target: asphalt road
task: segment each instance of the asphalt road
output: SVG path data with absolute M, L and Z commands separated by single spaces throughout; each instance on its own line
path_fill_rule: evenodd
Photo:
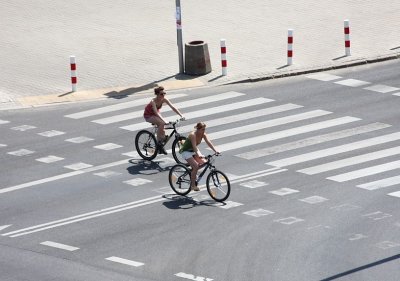
M 364 280 L 398 280 L 400 276 L 398 251 L 400 246 L 399 177 L 400 160 L 398 110 L 400 87 L 398 80 L 399 66 L 397 61 L 264 82 L 170 92 L 168 96 L 188 118 L 181 128 L 183 134 L 200 120 L 206 122 L 209 136 L 224 154 L 215 162 L 218 168 L 228 174 L 232 184 L 232 194 L 224 204 L 212 202 L 205 190 L 180 197 L 173 194 L 167 182 L 168 170 L 174 163 L 171 155 L 158 157 L 152 162 L 143 161 L 134 153 L 133 140 L 138 128 L 142 127 L 141 111 L 150 95 L 137 95 L 120 99 L 53 106 L 0 112 L 0 157 L 2 164 L 0 175 L 0 258 L 1 280 Z M 164 115 L 175 118 L 171 111 L 164 111 Z

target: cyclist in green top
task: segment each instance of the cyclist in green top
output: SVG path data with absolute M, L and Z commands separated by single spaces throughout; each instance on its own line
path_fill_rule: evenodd
M 192 183 L 191 189 L 195 191 L 199 191 L 199 188 L 195 184 L 198 169 L 201 165 L 205 163 L 203 156 L 197 146 L 202 142 L 203 138 L 207 144 L 214 152 L 218 154 L 220 153 L 214 146 L 208 138 L 205 132 L 206 124 L 202 122 L 198 122 L 195 127 L 194 126 L 195 130 L 190 133 L 189 134 L 186 140 L 182 146 L 180 152 L 183 158 L 188 162 L 192 169 L 191 176 L 191 185 Z

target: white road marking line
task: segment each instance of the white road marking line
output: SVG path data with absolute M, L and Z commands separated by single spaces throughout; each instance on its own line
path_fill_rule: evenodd
M 92 116 L 116 111 L 142 105 L 149 103 L 150 99 L 151 98 L 144 98 L 142 99 L 137 100 L 116 104 L 107 106 L 89 110 L 84 111 L 72 114 L 66 115 L 64 117 L 75 119 L 79 119 Z M 171 98 L 175 98 L 182 97 L 186 96 L 186 94 L 172 94 L 167 97 Z
M 8 154 L 16 156 L 24 156 L 29 155 L 34 153 L 36 152 L 26 149 L 19 149 L 19 150 L 6 153 Z
M 6 124 L 11 122 L 6 120 L 1 120 L 0 118 L 0 125 L 2 124 Z
M 11 226 L 12 225 L 2 225 L 4 226 L 0 226 L 0 231 L 1 231 Z
M 358 118 L 352 117 L 346 116 L 348 117 L 343 117 L 329 120 L 315 123 L 294 128 L 263 135 L 246 139 L 243 139 L 239 141 L 235 141 L 230 143 L 217 145 L 221 151 L 226 151 L 236 149 L 266 142 L 279 139 L 310 132 L 318 130 L 345 124 L 348 123 L 357 121 L 361 120 Z
M 249 211 L 243 212 L 243 214 L 255 217 L 260 217 L 269 215 L 274 213 L 274 212 L 264 209 L 260 208 L 260 209 L 251 210 Z
M 335 82 L 334 83 L 346 86 L 353 87 L 358 87 L 366 85 L 371 84 L 370 82 L 363 81 L 355 79 L 347 79 L 343 80 Z
M 395 93 L 391 95 L 400 96 L 400 92 L 399 93 Z
M 90 141 L 93 141 L 94 139 L 86 137 L 80 136 L 82 137 L 78 137 L 67 139 L 64 141 L 75 143 L 82 143 Z
M 42 179 L 33 181 L 26 183 L 5 188 L 0 189 L 0 194 L 18 190 L 21 189 L 38 185 L 70 177 L 78 175 L 85 173 L 93 172 L 99 170 L 105 169 L 116 166 L 129 163 L 129 159 L 123 159 L 125 160 L 121 160 L 114 162 L 105 164 L 98 166 L 87 168 L 83 170 L 74 171 Z
M 76 163 L 69 165 L 63 167 L 65 168 L 75 170 L 80 170 L 85 169 L 91 167 L 93 167 L 93 165 L 84 163 Z
M 364 177 L 381 173 L 388 171 L 394 170 L 400 168 L 400 160 L 396 161 L 394 161 L 387 163 L 366 168 L 357 170 L 350 172 L 337 175 L 330 177 L 327 178 L 327 179 L 338 182 L 344 182 Z
M 236 109 L 241 109 L 252 106 L 261 104 L 266 103 L 272 102 L 273 100 L 262 98 L 257 98 L 255 99 L 242 101 L 209 108 L 199 110 L 197 111 L 189 112 L 184 116 L 189 120 L 193 120 L 193 119 L 219 113 L 232 111 Z M 122 129 L 132 131 L 136 131 L 150 127 L 148 122 L 140 122 L 138 123 L 120 127 Z M 190 131 L 193 129 L 193 125 L 189 125 L 187 126 L 183 126 L 179 128 L 180 132 Z M 221 123 L 215 123 L 215 120 L 207 122 L 207 127 L 213 126 L 213 124 L 224 124 L 224 120 L 221 120 Z M 228 116 L 235 119 L 239 117 L 233 116 Z
M 358 164 L 383 158 L 400 154 L 400 146 L 391 148 L 377 151 L 369 153 L 343 159 L 323 164 L 310 167 L 296 171 L 298 172 L 310 175 L 312 175 L 329 171 Z
M 27 125 L 23 125 L 19 126 L 10 128 L 13 130 L 20 131 L 24 131 L 33 129 L 37 128 L 35 126 Z
M 319 196 L 309 196 L 311 197 L 303 198 L 304 199 L 300 199 L 298 200 L 309 204 L 316 204 L 324 202 L 328 200 L 329 200 L 329 199 Z
M 144 263 L 139 262 L 126 259 L 113 256 L 105 259 L 114 262 L 123 264 L 136 267 L 139 267 L 144 265 Z
M 296 114 L 274 119 L 261 122 L 253 123 L 252 124 L 238 127 L 238 126 L 233 128 L 209 134 L 210 139 L 216 140 L 217 139 L 228 137 L 236 135 L 241 134 L 252 132 L 263 129 L 270 128 L 276 126 L 287 124 L 299 121 L 304 120 L 310 119 L 326 115 L 333 113 L 332 112 L 321 110 L 313 110 L 315 111 L 303 112 L 305 113 Z
M 42 162 L 45 163 L 52 163 L 63 160 L 65 158 L 55 156 L 53 155 L 49 155 L 49 156 L 36 159 L 36 161 Z
M 381 136 L 367 139 L 334 147 L 329 148 L 316 151 L 282 159 L 266 163 L 266 164 L 278 167 L 284 167 L 317 159 L 322 158 L 329 156 L 351 151 L 372 146 L 376 145 L 390 142 L 395 141 L 400 139 L 400 132 L 390 134 Z
M 395 197 L 400 197 L 400 191 L 395 191 L 397 192 L 388 193 L 387 195 Z
M 220 94 L 196 99 L 191 99 L 191 100 L 178 103 L 174 103 L 174 106 L 182 111 L 182 109 L 201 105 L 224 100 L 236 97 L 243 96 L 244 94 L 236 92 L 228 92 Z M 91 121 L 95 123 L 105 125 L 115 123 L 132 119 L 137 118 L 143 115 L 144 108 L 139 111 L 131 112 L 123 114 L 111 116 L 111 117 L 104 118 Z M 173 111 L 170 107 L 164 105 L 163 113 L 166 112 Z
M 400 184 L 400 176 L 393 176 L 395 177 L 386 178 L 384 179 L 371 182 L 358 185 L 356 186 L 358 187 L 369 190 L 374 190 L 391 186 L 395 185 Z
M 285 218 L 274 220 L 274 222 L 277 222 L 282 224 L 289 225 L 300 222 L 304 221 L 305 220 L 300 218 L 294 217 L 289 217 Z
M 47 246 L 64 250 L 71 251 L 75 251 L 79 249 L 78 247 L 75 247 L 59 243 L 50 241 L 44 241 L 46 242 L 42 242 L 39 244 Z
M 62 135 L 66 133 L 64 132 L 63 132 L 55 130 L 49 130 L 51 131 L 47 131 L 39 133 L 37 134 L 45 137 L 52 137 Z
M 178 272 L 180 273 L 176 273 L 175 276 L 180 277 L 186 279 L 197 281 L 213 281 L 213 279 L 209 278 L 202 277 L 200 276 L 196 276 L 192 274 L 182 273 L 184 272 Z
M 376 92 L 382 93 L 386 93 L 394 91 L 400 90 L 399 88 L 384 85 L 376 84 L 378 85 L 374 85 L 364 88 L 364 89 Z
M 111 150 L 123 147 L 124 146 L 112 143 L 107 143 L 105 144 L 94 146 L 94 148 L 102 150 Z
M 270 191 L 269 192 L 269 193 L 281 196 L 290 195 L 288 194 L 298 193 L 299 191 L 294 189 L 288 188 L 279 188 L 281 189 Z
M 313 74 L 305 76 L 306 77 L 312 79 L 323 81 L 330 81 L 342 78 L 341 76 L 332 75 L 327 73 L 315 73 L 317 74 Z
M 50 229 L 65 225 L 71 224 L 77 222 L 83 221 L 107 215 L 120 212 L 134 208 L 162 201 L 167 199 L 159 195 L 152 197 L 127 203 L 104 209 L 102 209 L 79 215 L 74 216 L 58 220 L 42 224 L 2 234 L 2 236 L 8 236 L 13 238 Z
M 369 132 L 389 127 L 392 125 L 380 123 L 373 123 L 366 125 L 357 127 L 343 130 L 321 135 L 303 139 L 296 141 L 292 142 L 256 150 L 243 153 L 234 156 L 249 160 L 266 156 L 282 152 L 296 149 L 314 145 L 351 136 Z
M 122 173 L 108 170 L 107 171 L 96 173 L 94 173 L 94 175 L 99 176 L 104 178 L 108 178 L 116 176 L 122 175 Z

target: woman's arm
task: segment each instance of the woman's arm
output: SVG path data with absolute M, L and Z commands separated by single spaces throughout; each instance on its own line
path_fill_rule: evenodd
M 218 153 L 216 154 L 220 153 L 214 146 L 210 140 L 209 141 L 208 137 L 206 133 L 204 133 L 203 137 L 208 146 L 216 153 Z
M 180 111 L 166 98 L 164 98 L 164 100 L 170 107 L 173 111 L 181 117 L 184 118 L 184 117 Z

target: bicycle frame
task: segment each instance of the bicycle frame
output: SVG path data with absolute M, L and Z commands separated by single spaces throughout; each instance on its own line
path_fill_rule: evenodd
M 196 178 L 196 185 L 200 182 L 202 178 L 209 169 L 210 171 L 210 172 L 216 169 L 216 167 L 212 164 L 211 163 L 212 156 L 210 155 L 208 158 L 207 162 L 202 165 L 199 169 L 203 169 L 200 173 Z
M 166 140 L 164 142 L 163 146 L 165 146 L 172 137 L 174 134 L 177 139 L 180 135 L 177 130 L 177 125 L 175 124 L 179 124 L 177 122 L 173 122 L 173 123 L 165 125 L 165 130 L 172 130 L 172 132 L 168 135 L 167 136 Z M 158 128 L 157 125 L 153 125 L 153 129 L 152 133 L 155 137 L 156 136 L 157 128 Z M 168 126 L 173 126 L 171 127 L 166 127 Z

